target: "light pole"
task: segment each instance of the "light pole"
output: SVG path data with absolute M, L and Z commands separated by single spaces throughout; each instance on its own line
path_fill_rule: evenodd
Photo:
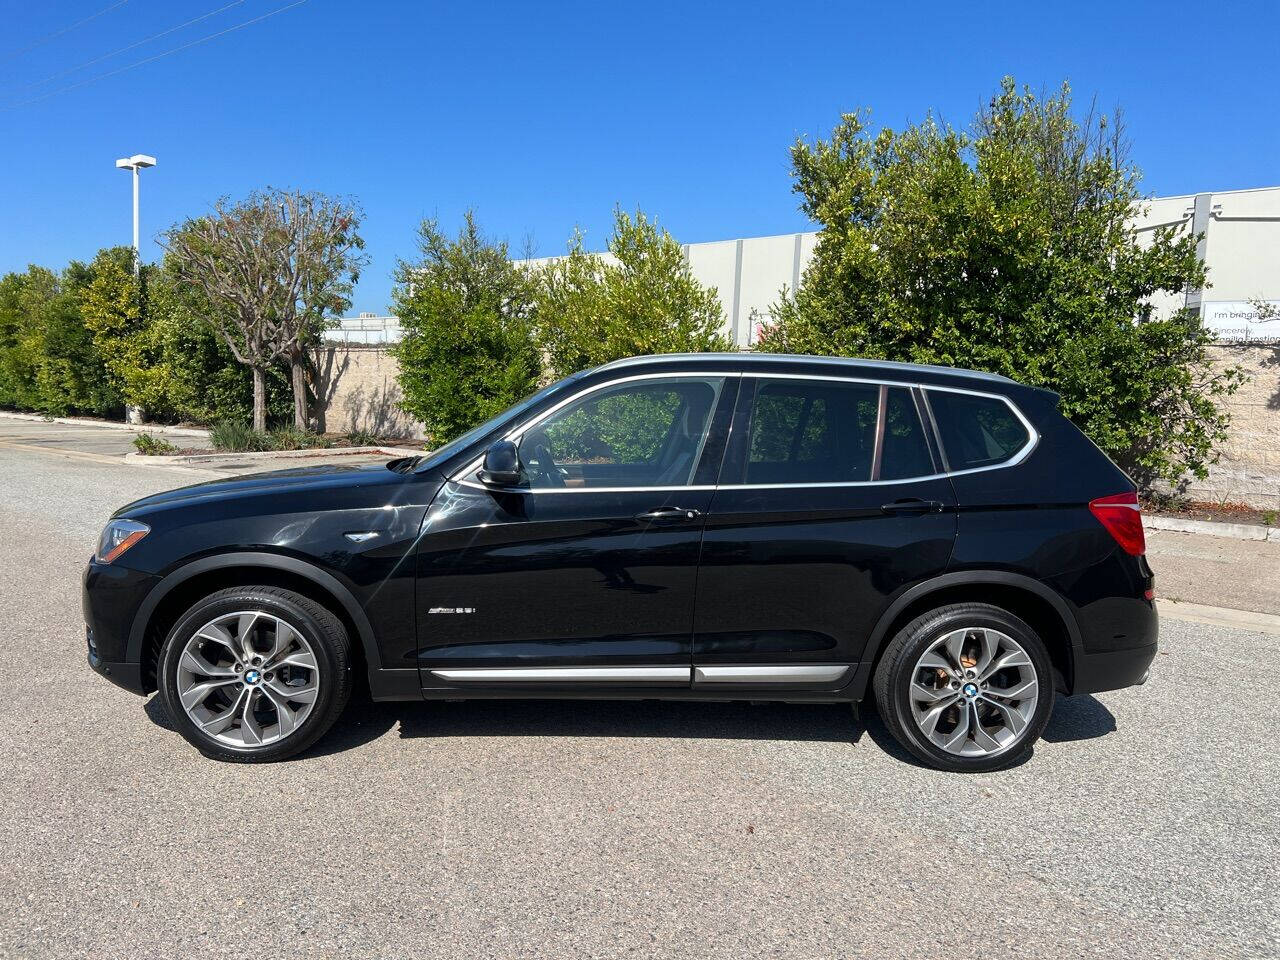
M 118 159 L 115 164 L 117 168 L 132 170 L 133 194 L 133 247 L 135 254 L 135 273 L 140 269 L 139 233 L 139 174 L 141 169 L 156 166 L 156 158 L 147 155 L 137 154 L 127 158 Z

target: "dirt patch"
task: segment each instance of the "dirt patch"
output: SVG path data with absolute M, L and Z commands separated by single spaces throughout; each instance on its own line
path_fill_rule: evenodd
M 1144 501 L 1142 505 L 1143 511 L 1148 514 L 1183 519 L 1217 522 L 1247 524 L 1268 527 L 1280 526 L 1280 511 L 1270 510 L 1259 510 L 1244 504 L 1232 503 L 1212 503 L 1192 501 L 1164 501 L 1155 502 Z

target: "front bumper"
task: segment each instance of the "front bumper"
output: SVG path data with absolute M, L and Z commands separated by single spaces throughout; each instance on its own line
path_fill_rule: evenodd
M 105 565 L 91 560 L 84 573 L 82 600 L 89 665 L 94 671 L 123 688 L 141 695 L 150 692 L 142 661 L 142 649 L 131 649 L 133 627 L 139 607 L 157 581 L 157 577 L 113 565 Z

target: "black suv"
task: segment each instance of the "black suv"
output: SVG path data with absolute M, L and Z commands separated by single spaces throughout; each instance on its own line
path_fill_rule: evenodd
M 431 454 L 374 465 L 310 467 L 196 485 L 141 499 L 115 514 L 85 575 L 84 604 L 91 667 L 129 691 L 159 694 L 182 734 L 210 758 L 273 761 L 303 750 L 330 728 L 359 680 L 377 700 L 541 697 L 859 702 L 871 694 L 890 732 L 925 763 L 954 771 L 990 770 L 1015 763 L 1030 751 L 1050 715 L 1055 693 L 1084 694 L 1142 683 L 1156 651 L 1157 620 L 1134 484 L 1056 409 L 1056 395 L 993 375 L 937 367 L 810 357 L 704 354 L 633 358 L 560 381 Z

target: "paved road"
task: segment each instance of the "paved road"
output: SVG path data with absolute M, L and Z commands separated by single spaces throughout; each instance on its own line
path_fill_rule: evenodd
M 936 773 L 908 763 L 873 719 L 864 730 L 840 707 L 693 704 L 481 703 L 357 707 L 325 741 L 297 761 L 265 767 L 212 764 L 188 749 L 157 707 L 96 679 L 84 664 L 77 577 L 103 520 L 120 502 L 170 485 L 164 474 L 0 449 L 0 691 L 0 955 L 43 957 L 236 956 L 428 956 L 983 957 L 1275 957 L 1280 935 L 1280 758 L 1276 749 L 1278 636 L 1168 621 L 1152 681 L 1142 689 L 1061 702 L 1033 759 L 1013 771 L 967 778 Z

